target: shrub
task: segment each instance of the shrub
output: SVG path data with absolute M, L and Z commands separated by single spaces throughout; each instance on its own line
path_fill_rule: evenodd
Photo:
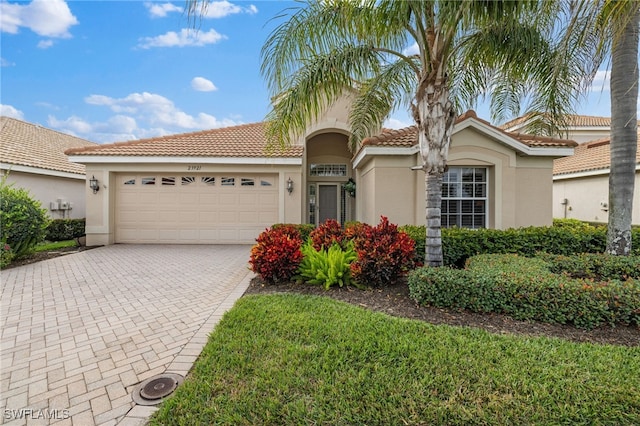
M 545 252 L 554 254 L 569 255 L 577 253 L 601 253 L 605 251 L 606 243 L 606 226 L 593 226 L 582 222 L 578 224 L 561 222 L 563 225 L 548 227 L 531 227 L 505 230 L 487 229 L 442 228 L 443 259 L 444 265 L 463 267 L 467 259 L 475 255 L 491 253 L 500 254 L 512 253 L 528 256 L 533 256 L 538 252 Z M 426 233 L 425 226 L 405 226 L 401 229 L 409 234 L 416 244 L 416 260 L 424 258 L 424 248 Z M 640 242 L 640 229 L 632 229 L 632 235 L 633 241 Z M 640 243 L 634 245 L 632 254 L 640 255 Z
M 47 212 L 38 201 L 34 200 L 27 190 L 14 187 L 6 183 L 4 178 L 0 183 L 0 243 L 9 245 L 14 256 L 18 258 L 31 253 L 36 245 L 44 240 L 46 227 L 49 220 Z
M 297 230 L 299 234 L 299 236 L 303 242 L 308 239 L 310 234 L 316 227 L 312 224 L 274 224 L 270 229 L 277 229 L 283 227 L 288 229 L 293 228 Z
M 310 233 L 309 237 L 315 250 L 318 251 L 329 248 L 335 243 L 342 245 L 345 236 L 344 231 L 339 223 L 334 219 L 327 219 L 324 223 L 320 225 Z
M 8 244 L 5 243 L 0 246 L 0 269 L 5 267 L 9 265 L 13 259 L 13 252 Z
M 296 227 L 283 225 L 276 228 L 267 229 L 260 234 L 256 240 L 257 242 L 252 248 L 249 262 L 251 266 L 252 271 L 258 274 L 264 280 L 269 283 L 275 283 L 289 281 L 296 272 L 302 259 L 301 247 L 302 243 L 299 232 Z
M 319 250 L 315 249 L 312 241 L 308 241 L 302 248 L 303 259 L 298 270 L 299 274 L 299 278 L 308 283 L 318 285 L 323 285 L 327 290 L 332 286 L 336 285 L 342 286 L 353 284 L 350 268 L 351 263 L 358 257 L 350 243 L 348 249 L 344 249 L 337 243 L 332 244 L 328 250 L 323 247 Z
M 365 286 L 381 286 L 391 284 L 404 275 L 413 265 L 415 243 L 406 233 L 398 231 L 397 226 L 390 223 L 386 217 L 382 216 L 379 224 L 374 227 L 366 225 L 351 228 L 349 233 L 355 235 L 353 241 L 358 257 L 351 265 L 352 275 L 358 284 Z
M 640 281 L 631 279 L 625 281 L 611 280 L 598 282 L 592 279 L 575 279 L 549 271 L 548 263 L 543 258 L 527 258 L 516 255 L 493 255 L 478 255 L 469 259 L 466 270 L 454 270 L 447 268 L 420 268 L 409 275 L 410 296 L 420 304 L 465 309 L 481 312 L 489 311 L 506 314 L 522 320 L 535 320 L 553 323 L 571 323 L 578 327 L 590 329 L 603 324 L 640 324 Z
M 85 227 L 86 223 L 85 219 L 56 219 L 51 221 L 47 227 L 45 239 L 48 241 L 64 241 L 78 238 L 85 235 Z
M 616 256 L 605 254 L 586 253 L 572 256 L 552 255 L 545 254 L 541 255 L 549 264 L 549 269 L 555 273 L 565 273 L 574 278 L 586 278 L 596 280 L 610 280 L 614 279 L 623 281 L 631 278 L 640 280 L 640 256 Z

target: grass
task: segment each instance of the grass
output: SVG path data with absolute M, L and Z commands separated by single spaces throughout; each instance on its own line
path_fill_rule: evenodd
M 73 247 L 77 246 L 76 240 L 65 240 L 67 241 L 47 242 L 39 244 L 35 247 L 35 252 L 51 251 L 63 248 L 69 247 Z
M 482 330 L 433 325 L 372 312 L 328 298 L 296 295 L 258 295 L 242 297 L 220 322 L 184 384 L 160 408 L 151 419 L 151 425 L 208 425 L 223 424 L 246 425 L 344 425 L 365 424 L 369 425 L 578 424 L 626 425 L 640 424 L 640 348 L 573 343 L 556 339 L 492 335 Z

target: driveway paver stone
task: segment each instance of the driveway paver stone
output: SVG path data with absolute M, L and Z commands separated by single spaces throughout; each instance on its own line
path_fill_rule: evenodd
M 156 407 L 135 405 L 131 395 L 136 385 L 160 373 L 187 374 L 206 343 L 208 336 L 222 316 L 244 292 L 252 276 L 247 267 L 250 247 L 245 245 L 111 245 L 6 270 L 1 272 L 0 397 L 1 425 L 143 425 Z

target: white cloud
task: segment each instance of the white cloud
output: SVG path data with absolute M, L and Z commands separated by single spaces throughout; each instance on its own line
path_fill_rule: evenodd
M 402 53 L 406 56 L 418 55 L 419 53 L 419 49 L 417 43 L 414 43 L 414 44 L 405 49 Z
M 2 67 L 6 67 L 15 66 L 15 63 L 7 60 L 8 59 L 2 58 L 0 58 L 0 66 Z
M 202 77 L 196 77 L 192 79 L 191 84 L 192 88 L 197 91 L 207 92 L 212 91 L 216 91 L 217 87 L 209 80 Z
M 195 115 L 191 115 L 177 108 L 172 101 L 160 95 L 146 92 L 132 93 L 122 98 L 115 98 L 103 95 L 91 95 L 85 98 L 85 102 L 90 105 L 107 107 L 116 114 L 104 121 L 96 122 L 89 122 L 76 116 L 72 116 L 66 119 L 59 119 L 50 115 L 48 122 L 51 127 L 97 142 L 111 142 L 161 136 L 195 130 L 200 130 L 216 128 L 241 124 L 241 121 L 229 118 L 219 119 L 213 116 L 202 112 Z
M 596 74 L 589 90 L 593 92 L 602 92 L 609 91 L 611 71 L 609 70 L 599 70 Z
M 68 30 L 72 26 L 78 24 L 78 20 L 71 12 L 67 3 L 63 0 L 33 0 L 31 3 L 24 5 L 17 3 L 12 3 L 0 2 L 0 28 L 2 32 L 7 32 L 13 34 L 19 33 L 19 27 L 25 27 L 41 36 L 50 37 L 67 38 L 72 37 Z
M 394 117 L 390 117 L 383 123 L 383 127 L 391 129 L 402 129 L 413 125 L 416 123 L 408 121 L 408 118 L 399 119 Z
M 211 18 L 213 19 L 225 17 L 232 14 L 245 13 L 254 14 L 258 12 L 258 8 L 254 5 L 250 5 L 249 7 L 242 7 L 225 0 L 222 1 L 213 1 L 207 4 L 204 11 L 205 12 L 201 15 L 205 18 Z
M 0 104 L 0 115 L 9 117 L 21 120 L 24 120 L 24 116 L 23 112 L 10 105 L 2 104 Z
M 148 10 L 152 18 L 166 17 L 168 13 L 175 12 L 182 12 L 183 10 L 182 8 L 175 5 L 171 3 L 159 3 L 145 2 L 144 5 Z
M 141 38 L 138 47 L 145 49 L 148 49 L 154 47 L 168 47 L 203 46 L 209 44 L 214 44 L 228 37 L 220 34 L 213 29 L 212 29 L 207 32 L 203 32 L 187 29 L 183 29 L 178 33 L 171 31 L 165 34 L 154 37 L 147 37 Z
M 38 48 L 42 49 L 46 49 L 53 46 L 54 42 L 53 40 L 49 39 L 47 40 L 41 40 L 37 45 Z

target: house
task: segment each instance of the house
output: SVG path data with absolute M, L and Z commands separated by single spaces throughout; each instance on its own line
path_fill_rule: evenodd
M 3 176 L 7 175 L 7 182 L 17 187 L 27 189 L 35 199 L 41 202 L 52 218 L 85 218 L 85 165 L 71 162 L 64 153 L 67 149 L 90 147 L 96 144 L 83 139 L 12 118 L 1 116 L 0 121 L 0 170 Z
M 67 150 L 70 160 L 86 165 L 87 176 L 98 179 L 98 190 L 94 193 L 87 187 L 87 244 L 94 245 L 121 243 L 253 243 L 260 232 L 275 223 L 321 223 L 330 217 L 343 222 L 354 220 L 376 224 L 382 214 L 397 224 L 425 224 L 424 173 L 414 167 L 421 164 L 415 129 L 386 130 L 363 141 L 355 154 L 349 151 L 348 101 L 342 98 L 310 127 L 300 139 L 284 150 L 266 146 L 264 122 L 198 132 Z M 443 186 L 443 226 L 507 228 L 530 225 L 549 225 L 552 220 L 552 167 L 554 159 L 572 154 L 575 141 L 511 134 L 480 119 L 471 111 L 460 117 L 455 124 L 449 156 L 449 167 Z M 356 185 L 355 197 L 351 197 L 343 185 L 352 178 Z
M 566 116 L 566 126 L 563 130 L 562 136 L 579 143 L 588 142 L 597 139 L 608 137 L 610 133 L 611 121 L 610 117 L 589 116 L 572 114 Z M 508 132 L 515 133 L 519 132 L 526 128 L 528 121 L 527 116 L 523 116 L 512 120 L 500 126 L 500 128 Z
M 586 221 L 608 223 L 608 218 L 609 186 L 608 186 L 610 162 L 610 137 L 606 137 L 583 143 L 576 147 L 574 155 L 554 160 L 553 193 L 553 217 L 558 218 L 572 218 Z M 636 168 L 632 218 L 632 225 L 640 225 L 640 133 L 636 159 Z
M 610 137 L 611 117 L 605 117 L 578 115 L 568 115 L 567 120 L 567 127 L 562 131 L 571 139 L 581 144 L 575 149 L 574 155 L 554 160 L 553 185 L 553 218 L 571 218 L 591 222 L 608 223 L 608 198 L 609 190 L 608 185 L 610 161 Z M 634 206 L 632 216 L 632 223 L 640 226 L 640 144 L 636 159 L 636 175 L 634 193 Z M 527 116 L 516 118 L 499 127 L 510 132 L 518 132 L 526 126 Z

